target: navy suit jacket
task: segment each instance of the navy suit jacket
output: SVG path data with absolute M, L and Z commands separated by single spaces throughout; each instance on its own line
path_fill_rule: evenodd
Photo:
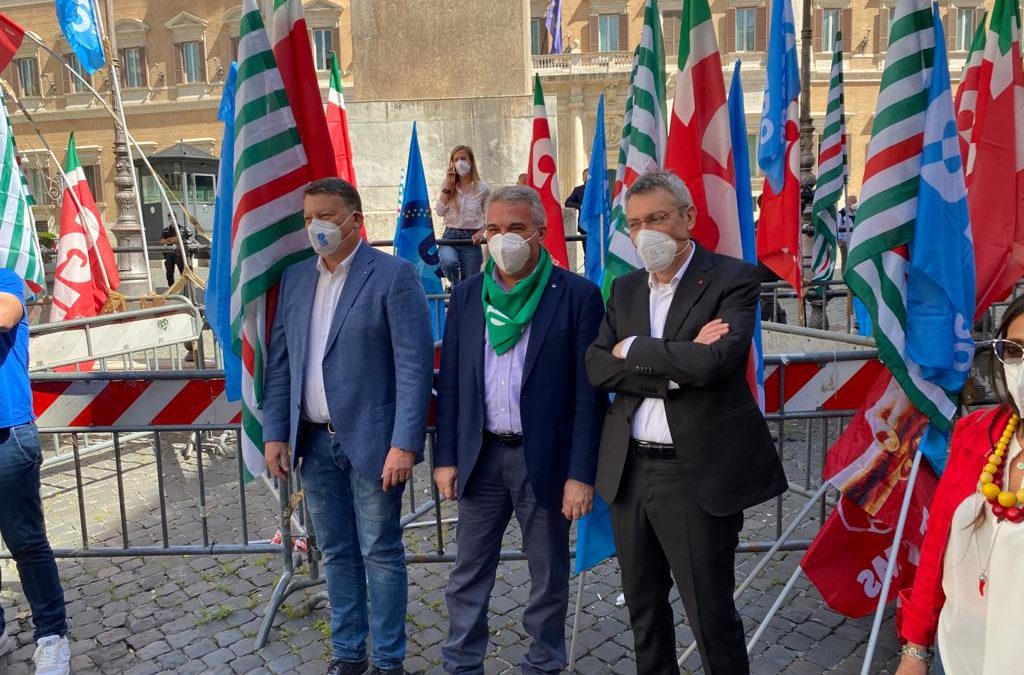
M 608 396 L 595 390 L 588 382 L 584 360 L 587 349 L 597 334 L 604 310 L 600 292 L 594 284 L 578 275 L 554 267 L 532 320 L 524 367 L 520 404 L 527 471 L 538 503 L 546 509 L 561 510 L 564 482 L 570 478 L 593 486 L 602 423 Z M 482 300 L 483 274 L 477 274 L 455 287 L 449 305 L 441 354 L 437 402 L 438 429 L 435 466 L 457 466 L 457 494 L 461 499 L 481 451 L 485 426 L 484 393 L 484 318 Z
M 372 479 L 380 479 L 385 459 L 391 446 L 416 453 L 417 461 L 422 460 L 433 374 L 433 344 L 430 316 L 425 293 L 412 264 L 361 243 L 355 254 L 335 310 L 322 367 L 328 407 L 340 446 L 356 470 Z M 264 441 L 288 441 L 293 449 L 292 465 L 306 449 L 296 445 L 301 412 L 308 333 L 319 274 L 314 256 L 288 267 L 283 274 L 268 356 L 264 398 Z

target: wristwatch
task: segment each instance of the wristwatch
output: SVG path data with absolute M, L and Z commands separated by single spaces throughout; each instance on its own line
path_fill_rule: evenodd
M 931 651 L 927 649 L 921 650 L 916 647 L 906 644 L 904 644 L 900 650 L 900 654 L 908 656 L 913 659 L 926 663 L 930 662 L 931 658 Z

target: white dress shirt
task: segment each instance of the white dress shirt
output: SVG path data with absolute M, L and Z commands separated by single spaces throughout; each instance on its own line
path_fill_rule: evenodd
M 645 398 L 634 414 L 631 427 L 632 437 L 638 440 L 654 443 L 669 445 L 673 442 L 668 424 L 663 398 Z M 654 273 L 649 274 L 650 299 L 649 304 L 651 337 L 661 339 L 663 335 L 668 312 L 676 290 L 681 279 L 691 263 L 695 247 L 691 242 L 686 260 L 668 284 L 661 284 Z M 631 338 L 623 350 L 627 354 L 635 338 Z M 679 385 L 670 381 L 669 389 L 677 389 Z
M 355 254 L 362 244 L 360 242 L 350 255 L 337 265 L 333 272 L 327 269 L 322 257 L 318 257 L 316 265 L 319 275 L 310 320 L 306 356 L 304 367 L 304 378 L 302 412 L 303 419 L 313 423 L 322 424 L 330 422 L 330 415 L 326 397 L 323 373 L 323 363 L 328 339 L 336 308 Z
M 488 432 L 499 434 L 522 434 L 520 400 L 526 353 L 530 335 L 531 324 L 527 324 L 524 332 L 512 349 L 498 355 L 490 344 L 489 336 L 485 325 L 484 336 L 485 343 L 484 376 L 485 427 Z

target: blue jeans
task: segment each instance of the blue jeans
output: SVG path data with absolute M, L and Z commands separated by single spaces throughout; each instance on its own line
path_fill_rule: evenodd
M 33 423 L 0 429 L 0 532 L 17 565 L 24 593 L 29 603 L 35 628 L 35 639 L 56 635 L 63 636 L 68 633 L 63 592 L 52 550 L 47 538 L 40 494 L 40 469 L 42 457 L 38 433 Z M 0 630 L 5 624 L 4 612 L 0 607 Z
M 453 286 L 480 271 L 483 263 L 483 253 L 480 245 L 470 244 L 456 246 L 443 246 L 439 247 L 440 266 L 443 273 Z M 472 238 L 474 231 L 466 229 L 446 228 L 443 234 L 443 239 L 468 240 Z
M 406 652 L 405 624 L 407 603 L 407 573 L 400 521 L 402 486 L 383 492 L 381 480 L 364 476 L 354 469 L 335 438 L 323 428 L 303 425 L 297 442 L 302 450 L 301 475 L 305 497 L 321 552 L 331 607 L 331 626 L 333 658 L 355 663 L 366 658 L 366 642 L 368 631 L 372 636 L 372 663 L 383 670 L 402 667 Z M 374 613 L 370 617 L 367 606 L 367 590 Z

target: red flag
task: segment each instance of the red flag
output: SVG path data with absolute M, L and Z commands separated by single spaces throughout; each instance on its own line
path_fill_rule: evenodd
M 969 54 L 964 66 L 954 102 L 955 115 L 959 136 L 962 164 L 964 168 L 967 185 L 970 185 L 972 171 L 970 165 L 971 155 L 970 150 L 977 105 L 978 89 L 986 35 L 984 21 L 986 13 L 982 11 L 982 19 L 974 36 Z
M 93 197 L 78 159 L 73 133 L 70 139 L 65 168 L 70 188 L 65 189 L 62 203 L 60 231 L 50 321 L 56 321 L 95 316 L 103 307 L 111 290 L 116 290 L 120 283 L 116 261 Z M 72 189 L 82 207 L 81 211 L 71 193 Z
M 307 158 L 311 180 L 337 175 L 333 150 L 312 55 L 312 48 L 300 0 L 278 0 L 273 11 L 273 52 L 287 95 Z
M 0 14 L 0 70 L 6 68 L 20 47 L 24 38 L 25 30 L 15 22 L 3 14 Z
M 327 124 L 334 153 L 335 167 L 337 172 L 337 176 L 355 186 L 357 185 L 352 149 L 349 135 L 347 114 L 337 55 L 336 53 L 332 55 L 332 65 L 326 117 Z
M 976 112 L 972 140 L 972 156 L 969 160 L 970 182 L 968 186 L 968 201 L 975 250 L 976 270 L 976 318 L 985 312 L 992 303 L 1004 300 L 1024 273 L 1024 113 L 1024 73 L 1022 69 L 1019 20 L 1016 5 L 1006 0 L 995 0 L 979 75 Z
M 556 265 L 565 268 L 569 267 L 555 157 L 539 75 L 535 75 L 533 135 L 529 160 L 528 185 L 538 191 L 545 208 L 547 233 L 543 243 Z
M 790 110 L 785 129 L 787 142 L 784 181 L 779 193 L 774 193 L 769 180 L 764 181 L 761 205 L 756 234 L 757 258 L 800 293 L 802 292 L 802 259 L 801 244 L 799 162 L 799 131 L 795 115 L 796 102 L 790 104 Z

